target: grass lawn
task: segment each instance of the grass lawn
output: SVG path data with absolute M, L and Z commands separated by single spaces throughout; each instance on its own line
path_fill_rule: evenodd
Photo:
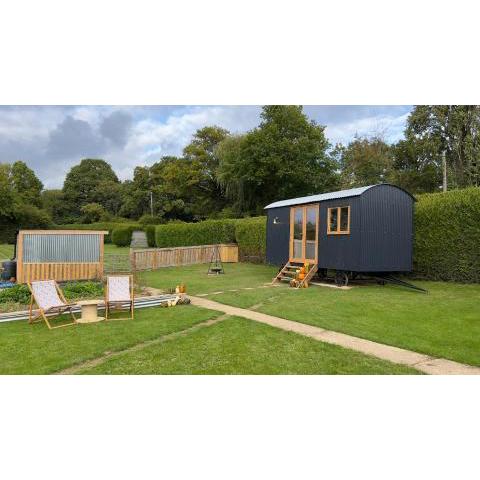
M 9 244 L 0 244 L 0 261 L 9 260 L 13 255 L 14 246 Z
M 184 329 L 217 316 L 217 312 L 190 306 L 181 306 L 173 308 L 148 308 L 136 310 L 134 321 L 124 321 L 100 322 L 96 324 L 72 326 L 49 331 L 44 323 L 30 325 L 25 321 L 15 321 L 0 324 L 0 374 L 43 374 L 55 372 L 90 359 L 98 357 L 107 351 L 118 351 L 147 340 Z
M 119 247 L 114 244 L 104 244 L 104 253 L 107 254 L 125 255 L 129 255 L 129 253 L 130 247 Z
M 235 317 L 230 317 L 218 323 L 172 340 L 150 346 L 138 351 L 122 354 L 94 367 L 80 371 L 87 374 L 417 374 L 415 370 L 366 356 L 362 354 L 324 343 L 293 333 L 284 331 L 248 320 Z
M 170 267 L 148 272 L 143 272 L 139 275 L 142 284 L 165 290 L 176 286 L 181 282 L 185 283 L 187 288 L 187 292 L 193 295 L 246 287 L 255 287 L 260 286 L 271 281 L 277 269 L 269 266 L 244 263 L 230 264 L 224 264 L 225 274 L 217 275 L 207 275 L 208 268 L 208 264 L 204 264 L 181 267 Z
M 480 366 L 480 285 L 469 285 L 441 282 L 415 282 L 429 290 L 427 295 L 394 286 L 358 286 L 346 291 L 313 286 L 308 289 L 296 290 L 286 286 L 229 292 L 207 297 L 213 300 L 245 308 L 255 306 L 258 311 L 407 349 L 474 365 Z M 275 268 L 261 265 L 231 264 L 227 266 L 227 274 L 218 279 L 206 277 L 206 265 L 159 270 L 147 273 L 145 280 L 148 285 L 163 288 L 182 281 L 186 283 L 188 292 L 193 294 L 238 288 L 247 286 L 256 287 L 272 279 Z

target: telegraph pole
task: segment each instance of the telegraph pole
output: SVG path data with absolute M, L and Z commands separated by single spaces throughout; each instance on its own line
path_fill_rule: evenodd
M 153 193 L 154 192 L 150 191 L 150 205 L 151 215 L 153 218 Z
M 444 193 L 447 192 L 447 171 L 446 158 L 446 154 L 445 150 L 443 150 L 442 155 L 442 160 L 443 180 L 443 191 Z

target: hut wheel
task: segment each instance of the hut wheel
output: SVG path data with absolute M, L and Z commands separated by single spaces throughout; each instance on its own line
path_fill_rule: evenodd
M 337 270 L 335 276 L 335 284 L 338 286 L 346 286 L 348 285 L 349 277 L 347 272 L 339 270 Z

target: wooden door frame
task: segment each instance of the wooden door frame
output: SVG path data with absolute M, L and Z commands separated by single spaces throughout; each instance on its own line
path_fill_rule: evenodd
M 319 231 L 319 204 L 310 204 L 306 205 L 290 206 L 290 228 L 289 251 L 289 262 L 301 263 L 310 262 L 318 263 L 318 253 Z M 306 217 L 308 208 L 314 208 L 316 212 L 316 227 L 315 250 L 315 259 L 309 259 L 305 258 L 306 250 Z M 293 250 L 295 209 L 302 209 L 302 238 L 303 258 L 294 258 L 293 256 L 294 248 Z

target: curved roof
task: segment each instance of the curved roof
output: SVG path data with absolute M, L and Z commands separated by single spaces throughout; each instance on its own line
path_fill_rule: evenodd
M 296 198 L 278 201 L 267 205 L 264 209 L 276 208 L 281 207 L 304 204 L 311 203 L 316 203 L 328 200 L 338 199 L 359 196 L 369 189 L 379 186 L 386 185 L 398 188 L 414 198 L 411 194 L 402 188 L 388 183 L 384 183 L 382 184 L 372 185 L 344 190 Z

